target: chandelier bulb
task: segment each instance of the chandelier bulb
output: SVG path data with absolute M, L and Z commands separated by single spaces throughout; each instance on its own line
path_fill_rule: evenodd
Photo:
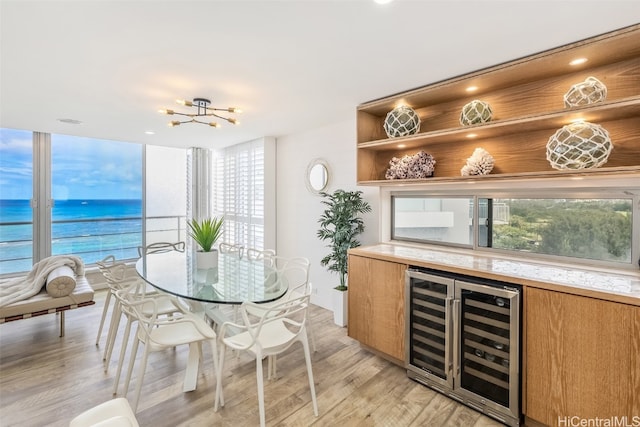
M 190 101 L 180 99 L 176 99 L 176 103 L 177 103 L 184 106 L 193 106 L 193 103 Z
M 209 126 L 217 128 L 221 127 L 220 126 L 218 123 L 214 122 L 211 122 L 210 121 Z
M 239 121 L 237 119 L 233 118 L 228 118 L 227 120 L 228 122 L 233 124 L 235 125 L 239 124 Z
M 172 121 L 170 122 L 169 122 L 168 126 L 173 127 L 178 126 L 182 123 L 179 121 Z
M 238 108 L 234 107 L 229 107 L 227 111 L 231 113 L 242 113 L 242 110 Z
M 169 109 L 162 109 L 157 111 L 160 112 L 158 113 L 169 115 L 173 115 L 174 113 L 174 111 Z

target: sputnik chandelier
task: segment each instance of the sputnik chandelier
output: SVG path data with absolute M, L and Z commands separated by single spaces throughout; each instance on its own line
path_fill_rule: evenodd
M 172 127 L 187 123 L 198 123 L 207 125 L 213 127 L 220 127 L 219 123 L 212 121 L 203 121 L 198 119 L 204 118 L 215 117 L 226 121 L 232 124 L 239 124 L 238 120 L 234 118 L 224 117 L 215 112 L 237 113 L 241 113 L 240 109 L 234 107 L 226 108 L 220 108 L 208 107 L 211 103 L 210 99 L 200 98 L 194 98 L 193 101 L 180 100 L 176 100 L 177 103 L 188 107 L 194 107 L 197 109 L 195 113 L 183 113 L 168 109 L 159 110 L 159 112 L 163 114 L 184 116 L 188 118 L 182 121 L 178 120 L 172 120 L 167 124 Z

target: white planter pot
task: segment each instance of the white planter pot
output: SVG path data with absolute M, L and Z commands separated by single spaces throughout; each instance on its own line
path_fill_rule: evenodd
M 332 292 L 332 296 L 334 319 L 334 323 L 339 326 L 343 327 L 347 325 L 348 313 L 348 291 L 339 291 L 333 288 Z
M 209 252 L 196 251 L 196 269 L 206 269 L 217 268 L 218 264 L 218 250 L 214 249 Z

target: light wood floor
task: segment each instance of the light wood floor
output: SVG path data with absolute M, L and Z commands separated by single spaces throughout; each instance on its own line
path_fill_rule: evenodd
M 278 358 L 278 379 L 265 382 L 266 424 L 284 426 L 446 426 L 475 427 L 496 426 L 500 424 L 407 378 L 404 370 L 362 349 L 359 344 L 346 336 L 346 329 L 334 326 L 331 312 L 312 305 L 310 316 L 316 331 L 317 352 L 312 355 L 314 376 L 319 408 L 319 418 L 313 415 L 302 349 L 298 344 Z M 49 315 L 0 325 L 0 426 L 66 426 L 75 415 L 112 397 L 111 391 L 116 364 L 115 355 L 106 374 L 102 359 L 105 331 L 98 347 L 94 343 L 104 303 L 105 290 L 96 293 L 97 305 L 66 312 L 66 337 L 58 338 L 57 315 Z M 205 371 L 199 374 L 197 390 L 187 393 L 182 392 L 182 383 L 187 353 L 187 347 L 151 354 L 137 415 L 141 426 L 254 426 L 259 424 L 254 361 L 244 354 L 239 360 L 228 353 L 223 382 L 226 406 L 217 412 L 213 411 L 215 380 L 210 350 L 204 346 Z

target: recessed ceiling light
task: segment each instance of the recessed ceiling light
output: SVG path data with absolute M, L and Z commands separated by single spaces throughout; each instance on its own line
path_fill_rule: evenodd
M 471 139 L 472 138 L 478 137 L 476 136 L 478 135 L 474 133 L 470 133 L 466 135 L 466 137 Z
M 156 133 L 153 131 L 147 130 L 149 131 L 145 131 L 145 134 L 149 135 L 153 135 Z
M 586 58 L 576 58 L 569 63 L 569 65 L 574 66 L 583 64 L 587 62 L 589 60 Z
M 392 2 L 394 0 L 374 0 L 375 3 L 380 4 L 387 4 Z
M 398 146 L 396 147 L 400 148 L 404 148 L 407 146 L 404 144 L 398 144 Z
M 477 86 L 470 86 L 465 89 L 468 92 L 473 92 L 479 89 L 478 88 Z
M 70 124 L 81 124 L 82 122 L 78 120 L 74 119 L 66 118 L 62 118 L 64 119 L 58 119 L 59 122 Z

